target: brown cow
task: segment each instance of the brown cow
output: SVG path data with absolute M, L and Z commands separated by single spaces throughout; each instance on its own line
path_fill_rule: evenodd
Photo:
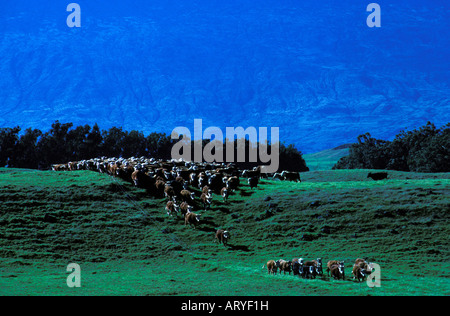
M 196 214 L 191 212 L 187 212 L 185 216 L 185 227 L 188 223 L 191 227 L 192 224 L 194 226 L 194 230 L 199 223 L 201 214 Z
M 275 275 L 277 272 L 277 266 L 275 261 L 274 260 L 270 260 L 265 264 L 263 265 L 262 269 L 266 266 L 267 266 L 268 272 L 268 274 L 272 274 L 271 273 Z
M 184 189 L 185 190 L 181 190 L 180 195 L 182 201 L 185 202 L 192 202 L 194 201 L 195 193 Z
M 192 212 L 193 208 L 193 206 L 191 206 L 187 203 L 186 202 L 182 202 L 179 207 L 180 211 L 184 218 L 186 214 Z
M 355 263 L 352 270 L 353 279 L 358 279 L 358 282 L 360 279 L 364 279 L 364 277 L 368 274 L 370 274 L 371 270 L 368 262 L 364 259 L 359 258 L 355 260 Z
M 342 264 L 343 265 L 344 265 L 344 261 L 332 260 L 327 262 L 327 269 L 326 269 L 328 276 L 330 276 L 330 272 L 332 264 L 333 265 L 338 265 L 338 266 Z
M 168 215 L 171 216 L 172 216 L 173 213 L 178 213 L 179 206 L 173 201 L 168 201 L 166 205 L 165 210 L 166 210 Z
M 280 271 L 280 275 L 283 270 L 284 275 L 287 271 L 288 272 L 290 276 L 292 263 L 291 261 L 286 261 L 282 259 L 280 259 L 275 262 Z
M 209 194 L 202 193 L 201 197 L 200 198 L 203 203 L 204 209 L 206 210 L 210 205 L 212 201 L 212 199 L 211 195 L 207 195 Z
M 222 229 L 218 229 L 215 236 L 216 240 L 217 240 L 225 246 L 226 246 L 228 241 L 230 237 L 230 235 L 228 231 Z
M 331 274 L 331 276 L 335 279 L 339 280 L 342 276 L 343 281 L 345 279 L 345 275 L 344 266 L 343 262 L 341 262 L 338 264 L 335 263 L 330 265 L 330 267 L 327 267 L 327 268 Z

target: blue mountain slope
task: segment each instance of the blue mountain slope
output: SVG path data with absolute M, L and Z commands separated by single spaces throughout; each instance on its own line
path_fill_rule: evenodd
M 379 1 L 382 11 L 382 28 L 369 28 L 366 24 L 366 4 L 359 1 L 265 1 L 259 4 L 249 0 L 219 1 L 117 1 L 94 4 L 90 1 L 78 1 L 81 7 L 81 28 L 69 28 L 66 24 L 68 2 L 40 1 L 35 5 L 23 0 L 6 0 L 0 12 L 0 126 L 16 126 L 40 128 L 46 132 L 53 121 L 72 122 L 76 125 L 98 123 L 103 130 L 115 125 L 131 130 L 171 132 L 176 126 L 185 126 L 193 130 L 193 119 L 203 118 L 203 126 L 244 126 L 279 126 L 281 140 L 295 144 L 304 152 L 313 152 L 354 141 L 358 135 L 368 131 L 378 138 L 392 138 L 400 129 L 418 127 L 431 120 L 438 125 L 450 122 L 450 68 L 449 57 L 450 39 L 449 4 L 445 1 Z

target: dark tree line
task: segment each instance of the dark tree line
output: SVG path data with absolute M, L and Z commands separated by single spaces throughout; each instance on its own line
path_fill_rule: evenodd
M 438 129 L 433 123 L 428 122 L 426 125 L 411 131 L 402 131 L 397 135 L 393 141 L 378 140 L 374 138 L 368 133 L 358 136 L 358 142 L 351 145 L 349 155 L 340 159 L 332 169 L 383 169 L 403 171 L 424 172 L 450 172 L 450 122 Z
M 152 157 L 158 159 L 171 159 L 171 153 L 173 145 L 180 140 L 172 140 L 169 134 L 154 132 L 146 136 L 141 131 L 125 131 L 121 128 L 113 127 L 107 130 L 101 130 L 97 124 L 92 127 L 88 125 L 74 127 L 72 123 L 61 123 L 57 121 L 52 125 L 50 130 L 45 133 L 37 129 L 28 128 L 22 134 L 19 126 L 12 128 L 0 128 L 0 167 L 39 169 L 43 170 L 50 169 L 52 164 L 63 163 L 101 157 Z M 301 152 L 292 145 L 285 146 L 282 142 L 279 151 L 279 170 L 304 171 L 309 170 L 306 165 Z M 259 159 L 255 162 L 249 162 L 248 157 L 250 142 L 245 140 L 246 162 L 235 162 L 240 169 L 249 168 L 263 164 Z M 204 140 L 202 144 L 202 149 L 210 141 Z M 237 153 L 237 140 L 234 143 L 235 153 Z M 224 146 L 224 159 L 226 156 L 226 151 Z

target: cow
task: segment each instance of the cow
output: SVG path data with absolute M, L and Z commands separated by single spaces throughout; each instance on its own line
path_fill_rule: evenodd
M 191 206 L 187 203 L 186 202 L 182 202 L 179 206 L 179 209 L 181 213 L 183 216 L 183 217 L 188 213 L 192 212 L 193 208 L 193 206 Z
M 357 279 L 358 281 L 359 282 L 369 275 L 371 271 L 369 271 L 369 266 L 359 265 L 354 265 L 353 270 L 352 268 L 352 273 L 354 277 L 354 279 Z
M 216 231 L 215 239 L 217 242 L 217 240 L 225 246 L 226 246 L 230 237 L 230 235 L 228 231 L 221 229 L 220 229 Z
M 314 279 L 317 275 L 321 276 L 323 275 L 322 264 L 322 259 L 320 258 L 315 259 L 317 260 L 307 261 L 303 262 L 303 265 L 307 267 L 311 266 L 312 267 L 313 267 L 311 275 Z
M 338 263 L 333 263 L 328 267 L 327 268 L 333 278 L 338 280 L 342 278 L 343 281 L 345 278 L 344 262 L 340 262 Z
M 259 178 L 254 176 L 255 177 L 252 177 L 248 178 L 248 183 L 251 189 L 256 188 L 257 188 L 258 182 L 259 182 Z
M 327 262 L 327 268 L 326 270 L 329 277 L 330 275 L 330 270 L 332 265 L 338 265 L 338 266 L 342 264 L 343 265 L 344 265 L 344 261 L 332 260 L 331 260 Z
M 192 186 L 196 186 L 198 180 L 197 173 L 193 172 L 191 172 L 189 176 L 189 184 Z
M 371 178 L 376 181 L 379 180 L 387 179 L 388 175 L 388 173 L 386 172 L 377 172 L 375 173 L 369 172 L 367 178 Z
M 224 202 L 226 202 L 228 198 L 229 194 L 229 192 L 227 188 L 225 187 L 223 187 L 221 191 L 221 195 L 222 197 Z
M 66 164 L 56 164 L 52 165 L 52 170 L 55 171 L 67 171 L 68 169 L 68 165 Z
M 168 201 L 165 208 L 166 211 L 168 216 L 172 216 L 173 213 L 178 213 L 179 207 L 174 201 Z
M 357 279 L 364 278 L 366 274 L 371 272 L 371 270 L 369 264 L 366 260 L 366 259 L 357 258 L 355 261 L 355 263 L 352 270 L 353 279 Z
M 291 260 L 292 264 L 292 267 L 293 275 L 301 275 L 301 271 L 300 271 L 302 267 L 303 263 L 303 259 L 301 258 L 295 258 Z
M 195 214 L 197 213 L 187 212 L 185 216 L 185 227 L 188 223 L 191 227 L 191 224 L 194 228 L 194 230 L 199 223 L 201 214 Z
M 205 210 L 209 207 L 212 201 L 212 199 L 211 195 L 210 195 L 203 193 L 202 193 L 200 198 L 203 204 L 203 206 Z
M 255 177 L 259 179 L 260 177 L 260 170 L 244 170 L 241 175 L 243 177 L 252 178 L 250 177 Z
M 169 199 L 170 200 L 174 200 L 172 199 L 176 198 L 176 194 L 174 189 L 171 185 L 167 184 L 166 184 L 164 189 L 164 193 L 165 197 Z
M 315 270 L 314 266 L 310 265 L 309 266 L 305 265 L 301 265 L 300 268 L 300 273 L 303 278 L 310 278 L 315 277 Z
M 283 171 L 280 175 L 283 180 L 287 180 L 292 181 L 301 182 L 300 176 L 299 172 Z
M 262 268 L 260 269 L 262 269 L 266 266 L 267 266 L 268 272 L 268 274 L 272 274 L 271 273 L 275 275 L 277 272 L 277 266 L 275 261 L 274 260 L 270 260 L 265 264 L 264 264 Z
M 232 192 L 233 192 L 239 187 L 240 181 L 238 177 L 236 176 L 232 176 L 234 177 L 229 177 L 225 182 L 227 190 L 228 189 Z
M 199 189 L 201 189 L 208 184 L 208 180 L 207 176 L 203 173 L 199 175 L 198 180 L 198 185 Z
M 161 180 L 162 179 L 157 179 L 155 183 L 155 187 L 156 193 L 158 196 L 163 196 L 164 194 L 165 187 L 166 185 L 165 181 Z
M 223 185 L 222 177 L 221 177 L 220 173 L 216 173 L 212 175 L 211 175 L 208 180 L 208 185 L 212 191 L 216 193 L 220 192 L 221 189 Z
M 280 271 L 280 275 L 282 271 L 285 275 L 287 271 L 288 272 L 290 276 L 292 263 L 291 261 L 287 261 L 282 259 L 280 259 L 275 262 L 276 264 L 276 265 Z
M 192 202 L 194 201 L 195 193 L 188 190 L 181 190 L 180 195 L 181 201 L 186 202 Z

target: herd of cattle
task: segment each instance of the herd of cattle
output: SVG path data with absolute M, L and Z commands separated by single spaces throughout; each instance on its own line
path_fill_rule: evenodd
M 259 181 L 262 177 L 301 182 L 300 176 L 298 172 L 285 171 L 269 175 L 261 172 L 261 166 L 246 170 L 240 170 L 234 164 L 195 162 L 179 160 L 164 160 L 144 157 L 138 158 L 133 157 L 128 159 L 122 158 L 112 158 L 103 157 L 85 160 L 52 165 L 52 171 L 65 171 L 86 170 L 95 171 L 117 177 L 129 182 L 140 188 L 144 188 L 154 196 L 167 199 L 165 210 L 170 217 L 180 213 L 186 225 L 197 227 L 200 221 L 200 214 L 194 213 L 195 209 L 209 209 L 214 195 L 219 195 L 225 203 L 228 198 L 241 184 L 240 177 L 246 178 L 248 184 L 251 189 L 258 187 Z M 223 240 L 229 238 L 226 233 L 225 237 L 216 239 Z M 200 189 L 200 194 L 192 188 Z
M 277 271 L 290 274 L 297 275 L 306 279 L 311 278 L 315 278 L 318 276 L 322 277 L 323 275 L 322 258 L 317 258 L 316 260 L 306 261 L 301 258 L 295 258 L 290 261 L 280 259 L 276 261 L 270 260 L 261 268 L 267 267 L 268 274 L 277 274 Z M 360 281 L 365 279 L 372 271 L 372 265 L 364 259 L 357 258 L 353 266 L 352 271 L 353 279 Z M 338 280 L 340 279 L 345 280 L 345 270 L 344 261 L 330 260 L 327 264 L 326 270 L 328 276 Z
M 129 182 L 137 187 L 145 189 L 156 197 L 166 198 L 165 212 L 170 216 L 181 214 L 185 225 L 191 225 L 195 228 L 200 222 L 200 214 L 194 212 L 195 209 L 208 209 L 215 194 L 220 195 L 225 203 L 230 195 L 241 186 L 240 177 L 246 178 L 250 189 L 257 188 L 259 181 L 262 177 L 290 181 L 301 182 L 300 174 L 296 172 L 285 171 L 268 175 L 261 173 L 261 166 L 248 170 L 240 170 L 233 164 L 187 162 L 178 160 L 162 160 L 143 158 L 109 158 L 103 157 L 87 160 L 53 165 L 51 170 L 58 171 L 91 170 L 117 177 Z M 301 258 L 295 258 L 289 262 L 281 259 L 276 261 L 270 260 L 263 267 L 267 266 L 268 274 L 276 274 L 278 270 L 286 275 L 286 272 L 305 278 L 314 278 L 318 276 L 323 276 L 322 259 L 305 261 Z M 352 270 L 353 278 L 359 280 L 364 279 L 371 271 L 370 265 L 365 259 L 357 259 Z M 344 261 L 328 261 L 326 270 L 328 275 L 336 279 L 345 279 Z M 226 230 L 218 229 L 215 236 L 216 241 L 226 246 L 231 234 Z M 378 180 L 387 179 L 387 173 L 369 173 L 368 178 Z M 193 187 L 199 189 L 194 191 Z

